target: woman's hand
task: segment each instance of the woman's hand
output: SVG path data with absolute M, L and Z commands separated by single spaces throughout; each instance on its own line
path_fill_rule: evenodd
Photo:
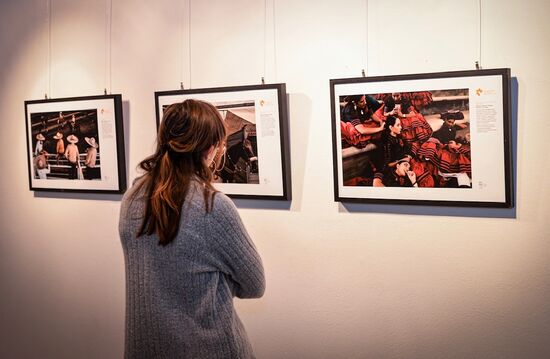
M 413 185 L 416 185 L 416 175 L 414 171 L 407 171 L 407 176 Z

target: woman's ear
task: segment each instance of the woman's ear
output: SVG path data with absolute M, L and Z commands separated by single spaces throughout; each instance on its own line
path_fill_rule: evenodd
M 213 145 L 207 151 L 205 160 L 207 165 L 210 166 L 212 163 L 216 155 L 218 148 L 218 146 Z

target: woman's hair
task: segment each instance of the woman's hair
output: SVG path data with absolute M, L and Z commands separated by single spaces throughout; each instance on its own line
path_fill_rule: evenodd
M 397 118 L 393 116 L 388 116 L 384 124 L 384 131 L 387 133 L 391 132 L 390 131 L 390 126 L 394 126 L 397 120 Z
M 189 99 L 181 103 L 172 104 L 166 108 L 158 131 L 156 149 L 154 154 L 140 162 L 139 167 L 146 172 L 142 184 L 147 190 L 145 215 L 137 236 L 157 234 L 159 238 L 159 245 L 167 245 L 177 236 L 182 212 L 182 206 L 192 180 L 197 180 L 204 188 L 203 192 L 206 212 L 210 212 L 216 191 L 211 184 L 212 178 L 212 172 L 205 160 L 209 150 L 214 146 L 222 146 L 226 137 L 226 129 L 220 114 L 214 106 L 206 102 Z

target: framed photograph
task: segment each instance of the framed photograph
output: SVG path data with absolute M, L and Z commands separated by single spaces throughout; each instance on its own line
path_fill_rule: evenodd
M 221 164 L 214 174 L 216 188 L 233 198 L 249 198 L 287 200 L 291 200 L 290 177 L 290 166 L 288 144 L 288 126 L 285 84 L 271 84 L 269 85 L 258 85 L 155 92 L 157 124 L 157 129 L 163 116 L 163 112 L 169 105 L 189 99 L 203 100 L 212 103 L 220 112 L 225 122 L 228 133 L 225 154 Z
M 122 95 L 94 96 L 25 101 L 25 106 L 29 179 L 30 190 L 49 191 L 123 193 L 126 189 L 126 179 L 122 109 Z
M 389 76 L 336 79 L 330 81 L 331 98 L 334 182 L 335 201 L 377 203 L 491 207 L 509 207 L 513 206 L 512 185 L 510 118 L 511 108 L 510 69 L 481 70 Z

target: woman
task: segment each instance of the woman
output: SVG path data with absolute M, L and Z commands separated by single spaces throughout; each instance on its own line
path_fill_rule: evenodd
M 433 101 L 429 92 L 419 92 L 417 93 L 410 93 L 407 99 L 402 100 L 401 108 L 398 109 L 398 117 L 400 118 L 403 130 L 402 133 L 402 137 L 406 143 L 410 146 L 411 152 L 416 155 L 420 146 L 432 136 L 433 131 L 430 125 L 421 113 L 420 108 Z
M 417 179 L 415 172 L 410 169 L 411 165 L 410 165 L 409 161 L 404 160 L 400 160 L 392 167 L 387 167 L 383 172 L 379 172 L 375 174 L 373 181 L 373 187 L 418 187 Z
M 384 132 L 382 137 L 381 148 L 382 165 L 376 166 L 382 170 L 378 173 L 388 172 L 392 172 L 395 166 L 401 162 L 408 162 L 410 170 L 416 174 L 416 181 L 420 187 L 433 187 L 435 183 L 431 174 L 425 167 L 424 162 L 414 157 L 408 144 L 402 138 L 402 127 L 400 119 L 390 115 L 386 120 Z
M 401 122 L 399 118 L 392 116 L 387 117 L 384 125 L 384 129 L 381 140 L 381 147 L 382 166 L 377 166 L 383 168 L 388 167 L 394 167 L 397 161 L 404 160 L 409 161 L 412 156 L 411 156 L 409 148 L 403 140 L 401 135 L 402 129 Z
M 342 140 L 346 146 L 352 145 L 361 148 L 366 146 L 367 142 L 371 141 L 379 137 L 380 132 L 383 130 L 384 126 L 381 113 L 382 105 L 375 99 L 371 96 L 367 95 L 354 95 L 343 98 L 345 104 L 341 109 L 341 126 Z
M 221 154 L 226 134 L 222 118 L 214 106 L 201 101 L 187 100 L 182 103 L 173 104 L 166 109 L 157 136 L 156 152 L 138 165 L 145 173 L 124 196 L 121 207 L 119 230 L 125 256 L 127 292 L 125 358 L 175 357 L 196 358 L 250 358 L 254 356 L 244 328 L 233 306 L 233 297 L 256 298 L 264 295 L 265 281 L 261 260 L 231 200 L 223 194 L 216 191 L 211 184 L 212 172 L 209 167 Z

